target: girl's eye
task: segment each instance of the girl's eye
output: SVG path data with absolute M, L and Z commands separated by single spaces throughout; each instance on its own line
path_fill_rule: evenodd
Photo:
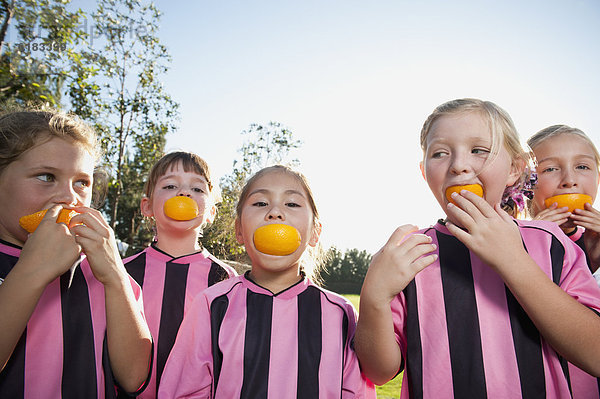
M 431 158 L 436 159 L 441 158 L 445 153 L 441 151 L 436 151 L 438 152 L 434 152 L 431 154 Z
M 590 170 L 591 168 L 586 165 L 579 165 L 575 168 L 577 169 L 584 170 Z
M 82 188 L 84 189 L 90 187 L 91 185 L 91 181 L 86 179 L 82 179 L 84 180 L 80 180 L 75 183 L 75 187 Z
M 204 193 L 205 191 L 201 188 L 193 188 L 192 190 L 197 193 Z
M 262 201 L 257 201 L 253 203 L 252 202 L 252 206 L 260 207 L 264 207 L 267 206 L 267 203 Z
M 168 184 L 168 185 L 163 186 L 163 189 L 170 190 L 176 189 L 176 186 L 172 184 Z
M 473 150 L 472 148 L 472 153 L 475 154 L 488 154 L 489 152 L 489 150 L 488 149 L 480 148 L 474 148 Z
M 49 173 L 44 173 L 46 174 L 41 174 L 36 176 L 36 178 L 42 181 L 47 182 L 53 182 L 55 181 L 55 177 L 54 175 Z
M 288 207 L 300 207 L 300 205 L 296 203 L 292 202 L 289 202 L 285 204 Z
M 543 168 L 542 173 L 557 171 L 556 170 L 558 169 L 554 167 L 548 167 L 544 169 Z

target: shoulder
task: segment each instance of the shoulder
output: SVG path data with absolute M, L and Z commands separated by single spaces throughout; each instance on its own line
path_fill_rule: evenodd
M 342 309 L 345 313 L 354 315 L 357 313 L 352 303 L 345 297 L 339 294 L 321 287 L 317 285 L 310 281 L 310 286 L 306 289 L 316 290 L 320 292 L 325 301 L 331 305 Z
M 149 247 L 135 254 L 130 256 L 123 259 L 123 263 L 125 264 L 129 263 L 146 254 L 149 248 Z
M 229 265 L 225 262 L 217 258 L 208 251 L 205 249 L 202 253 L 205 258 L 211 261 L 213 266 L 218 268 L 224 271 L 229 277 L 237 276 L 237 273 L 233 267 Z
M 227 295 L 236 290 L 243 289 L 242 276 L 237 276 L 237 275 L 230 278 L 216 283 L 210 286 L 200 293 L 200 295 L 204 295 L 210 301 L 218 297 Z
M 529 239 L 533 240 L 538 239 L 555 239 L 564 245 L 569 245 L 573 244 L 572 240 L 564 233 L 556 223 L 547 221 L 537 220 L 519 220 L 515 219 L 521 234 L 524 239 Z

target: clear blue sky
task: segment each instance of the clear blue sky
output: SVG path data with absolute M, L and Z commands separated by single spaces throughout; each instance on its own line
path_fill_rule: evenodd
M 271 120 L 287 125 L 304 144 L 296 156 L 311 183 L 324 224 L 323 243 L 345 249 L 354 247 L 374 252 L 382 246 L 397 225 L 410 223 L 425 227 L 444 215 L 421 177 L 418 166 L 421 156 L 418 138 L 423 121 L 438 104 L 454 98 L 473 97 L 494 101 L 511 114 L 523 140 L 538 130 L 552 124 L 562 123 L 581 128 L 600 145 L 600 3 L 596 1 L 364 1 L 197 1 L 177 2 L 160 0 L 155 3 L 163 12 L 160 37 L 174 59 L 165 81 L 166 90 L 181 104 L 180 131 L 168 138 L 167 150 L 183 149 L 196 152 L 207 160 L 218 177 L 230 173 L 242 140 L 240 133 L 251 123 L 266 123 Z

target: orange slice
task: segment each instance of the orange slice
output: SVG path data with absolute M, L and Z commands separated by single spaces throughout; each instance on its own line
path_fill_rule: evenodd
M 301 240 L 301 236 L 297 229 L 291 226 L 283 224 L 269 224 L 257 228 L 254 233 L 254 244 L 257 250 L 263 253 L 270 255 L 283 256 L 291 254 L 300 246 Z
M 592 204 L 592 200 L 591 196 L 583 194 L 575 193 L 569 194 L 563 194 L 550 197 L 545 200 L 544 203 L 547 208 L 551 206 L 554 202 L 558 202 L 558 208 L 567 206 L 569 212 L 572 212 L 576 209 L 584 209 L 584 204 L 588 203 Z
M 467 185 L 461 185 L 451 186 L 447 188 L 445 194 L 448 201 L 456 205 L 454 201 L 452 200 L 451 195 L 455 192 L 460 193 L 461 190 L 467 190 L 474 193 L 479 196 L 483 198 L 483 187 L 479 184 L 469 184 Z
M 28 215 L 24 216 L 19 219 L 20 226 L 30 233 L 34 232 L 43 218 L 47 211 L 47 209 Z M 59 213 L 56 222 L 59 223 L 64 223 L 68 225 L 72 217 L 78 214 L 76 211 L 63 208 Z
M 193 219 L 199 216 L 199 211 L 197 203 L 192 198 L 185 196 L 176 196 L 166 200 L 163 207 L 165 213 L 169 218 L 180 221 L 185 221 Z

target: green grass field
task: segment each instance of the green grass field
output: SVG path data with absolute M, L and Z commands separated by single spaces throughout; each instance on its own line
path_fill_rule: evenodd
M 400 395 L 401 384 L 402 378 L 402 373 L 387 383 L 381 386 L 376 387 L 377 395 L 378 399 L 389 399 L 398 398 Z M 360 298 L 359 295 L 352 295 L 348 294 L 343 296 L 350 300 L 357 310 L 359 309 L 359 302 Z

